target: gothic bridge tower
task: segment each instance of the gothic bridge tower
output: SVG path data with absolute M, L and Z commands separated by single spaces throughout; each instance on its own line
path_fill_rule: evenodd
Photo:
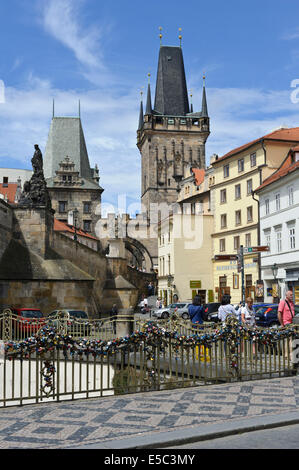
M 144 114 L 142 99 L 140 106 L 140 114 L 137 135 L 137 145 L 141 154 L 142 162 L 142 170 L 141 201 L 144 209 L 149 216 L 150 203 L 174 203 L 177 199 L 177 190 L 179 181 L 184 177 L 187 168 L 206 168 L 205 149 L 205 144 L 210 132 L 210 126 L 207 105 L 205 83 L 203 87 L 202 108 L 200 112 L 193 112 L 193 106 L 189 104 L 182 48 L 178 47 L 161 45 L 159 56 L 155 95 L 154 108 L 152 104 L 150 83 L 148 84 L 146 110 Z

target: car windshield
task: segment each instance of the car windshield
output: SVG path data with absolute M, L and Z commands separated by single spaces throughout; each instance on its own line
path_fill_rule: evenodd
M 21 316 L 24 318 L 43 318 L 44 315 L 43 314 L 40 310 L 21 310 Z
M 70 310 L 69 313 L 71 317 L 77 318 L 81 318 L 88 319 L 88 318 L 87 314 L 83 311 L 76 311 Z

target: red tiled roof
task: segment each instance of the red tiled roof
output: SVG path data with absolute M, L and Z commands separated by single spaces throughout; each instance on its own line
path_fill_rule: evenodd
M 196 185 L 199 186 L 203 183 L 205 176 L 205 171 L 204 169 L 192 168 L 193 173 L 194 173 Z
M 0 193 L 4 195 L 4 196 L 7 195 L 7 201 L 10 203 L 15 203 L 15 198 L 18 185 L 17 183 L 8 183 L 7 187 L 3 187 L 3 183 L 0 183 Z
M 277 170 L 264 181 L 256 190 L 257 191 L 261 190 L 262 189 L 283 177 L 290 173 L 291 173 L 299 169 L 299 161 L 292 163 L 292 154 L 296 148 L 296 147 L 292 149 L 291 149 L 287 157 L 284 161 L 279 169 Z
M 289 141 L 299 142 L 299 127 L 294 128 L 289 128 L 291 129 L 285 128 L 279 129 L 268 134 L 243 145 L 232 150 L 223 156 L 219 158 L 212 164 L 215 164 L 221 161 L 246 149 L 263 140 L 270 140 L 274 141 L 278 140 Z
M 68 232 L 74 234 L 75 234 L 75 230 L 73 226 L 69 225 L 54 218 L 54 231 L 64 232 Z M 76 232 L 78 236 L 80 236 L 97 241 L 98 239 L 95 237 L 84 231 L 80 229 L 77 229 Z

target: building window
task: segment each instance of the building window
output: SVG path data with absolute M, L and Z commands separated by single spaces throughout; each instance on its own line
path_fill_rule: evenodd
M 227 216 L 228 215 L 224 214 L 222 215 L 221 216 L 221 228 L 226 228 L 227 226 Z
M 252 183 L 252 179 L 248 180 L 247 181 L 247 195 L 251 195 L 252 191 L 252 187 L 253 187 Z
M 169 254 L 168 257 L 168 274 L 171 274 L 171 258 Z
M 267 216 L 270 212 L 270 203 L 269 199 L 266 199 L 265 202 L 265 213 Z
M 265 243 L 267 247 L 268 245 L 270 252 L 271 250 L 271 234 L 270 230 L 268 230 L 264 232 L 265 239 Z
M 9 178 L 7 177 L 3 177 L 3 188 L 7 188 L 8 186 Z
M 251 247 L 251 234 L 249 233 L 250 234 L 246 234 L 245 237 L 245 243 L 246 247 Z
M 252 274 L 247 274 L 245 279 L 246 285 L 246 287 L 251 287 L 252 285 Z
M 87 220 L 84 220 L 83 223 L 83 228 L 85 232 L 91 232 L 91 221 Z
M 225 252 L 225 239 L 220 239 L 219 242 L 220 243 L 219 248 L 220 252 Z
M 282 250 L 282 234 L 281 230 L 278 230 L 276 233 L 276 243 L 277 251 L 279 254 Z
M 59 213 L 66 213 L 67 211 L 67 202 L 65 201 L 59 201 Z
M 91 202 L 83 202 L 83 213 L 86 214 L 90 214 L 91 212 Z
M 224 178 L 230 177 L 229 176 L 229 164 L 225 165 L 224 164 L 223 170 L 224 174 Z
M 280 205 L 280 195 L 279 193 L 275 195 L 276 207 L 276 211 L 279 211 L 281 206 Z
M 223 204 L 227 202 L 226 191 L 226 189 L 224 189 L 220 191 L 220 200 L 221 204 Z
M 292 186 L 288 188 L 288 202 L 289 206 L 293 205 L 294 203 L 294 197 L 293 188 Z
M 235 237 L 234 238 L 234 250 L 237 251 L 240 249 L 240 238 L 241 237 L 237 236 Z
M 254 153 L 250 155 L 250 161 L 251 167 L 257 166 L 256 165 L 256 153 Z
M 295 237 L 295 228 L 293 227 L 294 228 L 290 228 L 289 231 L 290 247 L 290 249 L 294 249 L 296 248 Z
M 241 197 L 241 185 L 239 184 L 237 185 L 235 185 L 235 199 L 240 199 Z
M 244 159 L 239 159 L 238 162 L 238 172 L 243 172 L 244 170 Z
M 253 207 L 251 206 L 247 208 L 247 222 L 252 222 L 253 220 Z
M 225 276 L 220 276 L 219 279 L 219 286 L 220 288 L 224 288 L 227 287 L 227 277 Z
M 239 210 L 235 212 L 235 224 L 237 225 L 241 225 L 241 210 Z

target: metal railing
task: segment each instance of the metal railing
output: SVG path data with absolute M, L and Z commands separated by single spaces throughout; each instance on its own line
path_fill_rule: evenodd
M 5 350 L 0 350 L 0 407 L 55 401 L 82 399 L 124 394 L 212 384 L 219 383 L 290 375 L 292 371 L 292 341 L 299 337 L 296 328 L 288 329 L 249 329 L 241 327 L 233 319 L 224 327 L 212 328 L 208 324 L 196 329 L 189 323 L 174 319 L 167 321 L 152 322 L 136 321 L 127 317 L 126 326 L 132 333 L 118 338 L 114 333 L 122 320 L 108 320 L 97 325 L 97 332 L 94 323 L 89 336 L 77 338 L 69 333 L 69 328 L 75 326 L 60 318 L 61 322 L 38 325 L 40 329 L 33 335 L 21 340 L 14 338 L 5 341 Z M 9 323 L 15 321 L 7 312 L 3 316 Z M 87 321 L 84 326 L 90 326 Z

